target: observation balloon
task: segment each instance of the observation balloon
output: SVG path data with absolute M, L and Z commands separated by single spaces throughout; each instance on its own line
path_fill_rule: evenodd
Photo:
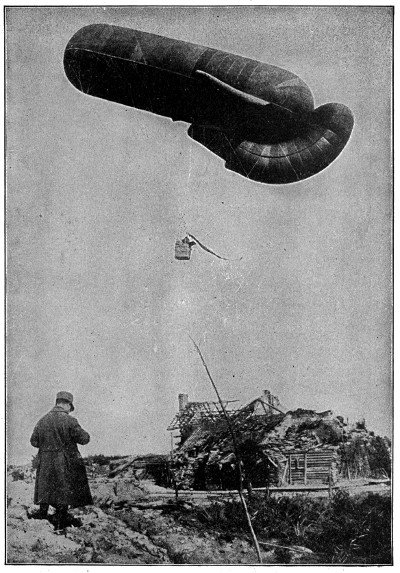
M 314 109 L 313 95 L 304 81 L 290 71 L 227 52 L 132 29 L 104 24 L 94 24 L 82 28 L 70 40 L 65 50 L 64 66 L 67 77 L 75 87 L 86 94 L 188 123 L 190 137 L 224 160 L 226 168 L 255 181 L 270 184 L 286 184 L 306 179 L 326 168 L 340 154 L 350 137 L 354 122 L 352 113 L 344 104 L 328 103 Z

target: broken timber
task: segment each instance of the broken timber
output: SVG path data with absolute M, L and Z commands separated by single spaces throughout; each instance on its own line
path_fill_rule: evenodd
M 113 470 L 109 472 L 108 477 L 111 478 L 115 477 L 117 475 L 126 469 L 134 463 L 138 458 L 139 457 L 135 456 Z

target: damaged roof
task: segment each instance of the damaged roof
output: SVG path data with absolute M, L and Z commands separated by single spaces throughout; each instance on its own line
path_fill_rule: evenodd
M 299 408 L 285 413 L 276 406 L 280 402 L 269 394 L 272 399 L 266 403 L 266 390 L 263 395 L 253 400 L 241 408 L 229 410 L 229 417 L 241 443 L 249 441 L 262 449 L 266 448 L 279 449 L 307 449 L 317 447 L 323 443 L 330 443 L 329 432 L 323 432 L 321 438 L 320 424 L 332 426 L 332 434 L 338 434 L 342 425 L 341 420 L 334 417 L 331 410 L 318 413 L 314 410 Z M 195 451 L 196 456 L 202 452 L 209 452 L 213 449 L 218 449 L 221 455 L 229 454 L 233 447 L 231 434 L 225 417 L 219 404 L 214 402 L 189 402 L 175 417 L 168 429 L 180 429 L 181 441 L 175 454 L 186 454 Z

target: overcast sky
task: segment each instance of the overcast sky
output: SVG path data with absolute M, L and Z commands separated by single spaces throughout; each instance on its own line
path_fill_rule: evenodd
M 53 406 L 56 392 L 64 389 L 74 393 L 77 419 L 93 438 L 81 453 L 127 454 L 168 452 L 171 440 L 166 428 L 176 412 L 178 392 L 186 392 L 193 401 L 216 400 L 188 333 L 199 343 L 223 398 L 245 402 L 269 388 L 287 409 L 331 410 L 353 421 L 364 416 L 370 429 L 383 435 L 391 432 L 391 136 L 391 11 L 386 7 L 72 8 L 12 8 L 7 11 L 7 148 L 8 435 L 10 463 L 28 461 L 35 452 L 28 442 L 35 422 Z M 288 69 L 303 78 L 313 91 L 316 106 L 333 101 L 348 105 L 356 116 L 352 138 L 336 162 L 311 179 L 285 186 L 258 184 L 224 169 L 223 161 L 187 137 L 188 125 L 85 95 L 70 85 L 63 71 L 63 51 L 71 36 L 83 25 L 103 22 L 129 27 L 225 50 Z M 229 261 L 221 261 L 195 247 L 190 262 L 174 261 L 174 242 L 188 231 Z

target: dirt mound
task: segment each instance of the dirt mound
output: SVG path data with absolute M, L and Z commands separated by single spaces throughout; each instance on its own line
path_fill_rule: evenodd
M 8 513 L 7 523 L 8 527 L 7 541 L 8 547 L 8 563 L 57 563 L 63 555 L 71 553 L 79 549 L 80 545 L 74 541 L 63 536 L 59 536 L 54 533 L 54 527 L 46 520 L 29 519 L 28 515 L 36 507 L 32 504 L 33 494 L 33 483 L 26 483 L 22 481 L 8 483 L 7 493 Z
M 96 506 L 73 510 L 71 513 L 83 524 L 79 527 L 69 526 L 61 534 L 56 532 L 50 521 L 30 518 L 36 506 L 32 505 L 33 493 L 33 483 L 15 481 L 8 484 L 7 492 L 8 496 L 8 563 L 119 563 L 154 564 L 170 563 L 166 549 L 157 546 L 144 534 L 134 531 L 117 517 L 109 515 Z M 126 497 L 129 491 L 125 484 L 118 484 L 115 500 L 119 500 Z M 116 489 L 103 487 L 102 492 Z
M 166 490 L 149 482 L 138 484 L 137 480 L 96 478 L 90 483 L 95 505 L 70 511 L 81 522 L 81 527 L 70 526 L 58 534 L 48 520 L 33 519 L 29 517 L 38 508 L 32 504 L 34 483 L 20 480 L 8 482 L 8 540 L 7 563 L 14 564 L 88 563 L 131 564 L 232 563 L 257 563 L 256 555 L 250 543 L 239 539 L 227 541 L 211 533 L 179 523 L 179 517 L 171 502 L 171 511 L 164 511 L 169 502 L 161 504 L 160 509 L 137 509 L 131 504 L 149 502 Z M 271 562 L 271 552 L 264 551 L 264 562 Z

